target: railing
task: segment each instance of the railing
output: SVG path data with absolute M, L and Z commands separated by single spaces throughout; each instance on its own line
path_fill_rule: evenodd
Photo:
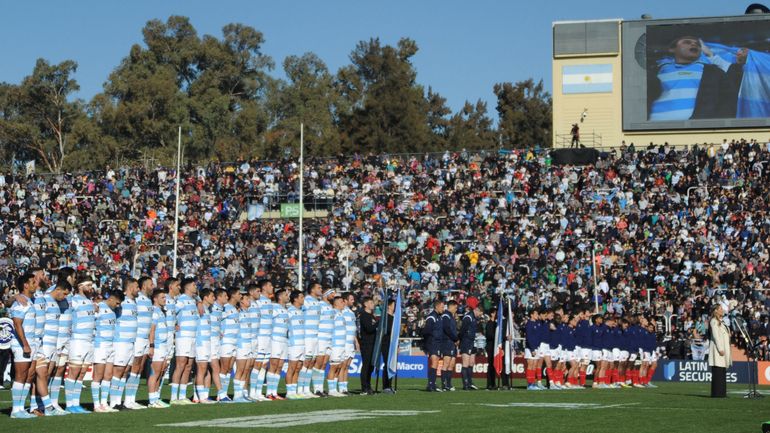
M 580 147 L 584 147 L 599 148 L 603 147 L 602 136 L 594 132 L 588 133 L 581 133 L 579 139 Z M 572 142 L 572 134 L 556 134 L 555 139 L 555 147 L 570 147 Z

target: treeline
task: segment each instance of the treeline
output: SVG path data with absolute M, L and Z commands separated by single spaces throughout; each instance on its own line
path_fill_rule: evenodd
M 345 152 L 419 152 L 449 149 L 487 149 L 533 145 L 550 146 L 551 99 L 541 82 L 498 83 L 492 89 L 497 98 L 498 126 L 491 120 L 486 102 L 466 102 L 460 111 L 453 113 L 439 93 L 416 83 L 417 72 L 411 60 L 418 50 L 416 42 L 404 37 L 396 46 L 384 45 L 377 38 L 359 42 L 349 56 L 351 62 L 334 73 L 314 53 L 287 57 L 282 64 L 286 79 L 273 78 L 274 60 L 262 52 L 264 37 L 257 29 L 241 24 L 224 25 L 221 36 L 199 35 L 187 17 L 173 16 L 166 21 L 152 20 L 142 29 L 144 45 L 136 43 L 104 82 L 103 91 L 88 101 L 75 99 L 77 62 L 70 60 L 55 64 L 39 58 L 31 74 L 18 84 L 0 83 L 0 158 L 5 162 L 34 159 L 43 170 L 59 172 L 135 162 L 149 156 L 169 164 L 176 156 L 177 126 L 182 125 L 185 159 L 196 161 L 214 160 L 229 161 L 250 157 L 277 158 L 298 150 L 299 122 L 304 122 L 306 152 L 310 155 L 330 155 Z

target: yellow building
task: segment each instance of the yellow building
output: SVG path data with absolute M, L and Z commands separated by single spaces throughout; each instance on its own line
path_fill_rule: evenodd
M 720 143 L 725 139 L 754 138 L 764 142 L 770 139 L 770 119 L 688 120 L 680 122 L 664 122 L 665 129 L 647 119 L 646 76 L 644 70 L 651 49 L 645 43 L 655 37 L 660 39 L 681 23 L 681 32 L 700 31 L 705 34 L 716 26 L 740 26 L 746 19 L 754 24 L 770 24 L 765 17 L 743 16 L 733 18 L 641 21 L 606 20 L 558 22 L 553 23 L 553 54 L 552 63 L 553 103 L 553 147 L 569 147 L 571 140 L 570 132 L 574 123 L 579 125 L 582 144 L 588 147 L 618 147 L 623 140 L 628 144 L 633 143 L 639 148 L 652 142 L 658 144 L 667 143 L 679 146 L 706 143 Z

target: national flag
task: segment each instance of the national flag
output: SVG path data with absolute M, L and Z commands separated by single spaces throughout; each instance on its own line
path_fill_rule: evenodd
M 613 72 L 611 64 L 596 64 L 592 65 L 565 65 L 562 69 L 562 94 L 568 94 L 597 93 L 611 93 L 613 89 Z
M 381 296 L 384 305 L 382 306 L 380 320 L 378 326 L 372 360 L 375 366 L 379 366 L 376 369 L 376 376 L 379 377 L 380 369 L 380 360 L 382 340 L 384 336 L 388 318 L 387 311 L 387 302 L 388 302 L 385 291 L 381 291 Z
M 388 360 L 386 360 L 388 373 L 389 377 L 393 377 L 397 375 L 399 341 L 402 309 L 401 290 L 399 289 L 397 293 L 397 297 L 395 303 L 394 317 L 391 330 L 391 335 L 389 347 L 389 353 Z
M 513 346 L 514 342 L 506 338 L 505 345 L 505 368 L 506 374 L 510 375 L 513 371 L 513 367 L 512 363 L 513 357 Z M 507 335 L 511 338 L 514 334 L 513 316 L 511 306 L 511 300 L 509 297 L 507 300 L 508 317 L 507 328 Z
M 497 374 L 501 374 L 503 367 L 503 344 L 502 340 L 503 336 L 503 309 L 502 294 L 499 300 L 499 304 L 497 312 L 497 324 L 495 336 L 495 344 L 493 364 Z

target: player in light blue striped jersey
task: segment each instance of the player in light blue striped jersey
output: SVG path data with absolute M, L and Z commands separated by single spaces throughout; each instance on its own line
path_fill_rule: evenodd
M 71 299 L 72 319 L 72 330 L 69 357 L 69 372 L 65 384 L 65 393 L 68 412 L 77 414 L 90 413 L 80 405 L 80 399 L 84 377 L 90 365 L 93 361 L 95 322 L 95 306 L 92 298 L 94 294 L 93 281 L 88 277 L 78 278 L 76 294 Z
M 284 289 L 280 289 L 274 294 L 275 302 L 272 309 L 272 323 L 271 346 L 269 369 L 267 376 L 267 386 L 266 397 L 272 400 L 284 400 L 278 394 L 278 385 L 284 363 L 288 356 L 288 313 L 286 306 L 289 300 L 289 292 Z
M 127 278 L 123 284 L 124 299 L 120 308 L 116 313 L 116 321 L 113 347 L 115 352 L 110 392 L 110 407 L 123 410 L 122 400 L 123 392 L 126 386 L 127 378 L 133 358 L 134 350 L 134 344 L 137 334 L 137 306 L 135 300 L 139 290 L 138 281 L 133 278 Z
M 94 344 L 94 359 L 91 388 L 94 405 L 94 411 L 101 413 L 117 412 L 117 410 L 110 407 L 108 401 L 113 373 L 114 353 L 114 341 L 116 317 L 115 310 L 119 309 L 125 295 L 119 290 L 113 291 L 104 291 L 101 296 L 105 299 L 97 304 L 96 319 L 96 334 Z
M 46 416 L 54 416 L 68 414 L 53 403 L 49 392 L 49 374 L 56 360 L 59 319 L 61 312 L 59 302 L 66 299 L 72 288 L 69 282 L 62 280 L 52 287 L 54 289 L 42 296 L 45 305 L 44 314 L 45 319 L 41 346 L 38 351 L 35 372 L 35 379 L 38 408 L 42 410 Z
M 343 311 L 345 304 L 342 297 L 337 296 L 333 298 L 332 304 L 334 313 L 330 361 L 330 366 L 328 380 L 328 395 L 334 397 L 342 397 L 346 396 L 338 390 L 339 379 L 342 372 L 341 369 L 346 360 L 345 356 L 346 338 L 347 334 L 346 323 Z
M 160 290 L 156 289 L 151 296 L 153 304 L 153 313 L 151 327 L 149 337 L 149 354 L 151 358 L 151 365 L 152 373 L 147 382 L 150 408 L 166 408 L 170 406 L 160 399 L 161 379 L 165 372 L 165 368 L 168 358 L 174 355 L 169 352 L 170 337 L 174 331 L 168 327 L 167 311 L 165 309 L 168 297 L 165 289 Z
M 143 276 L 138 280 L 139 291 L 135 299 L 137 314 L 137 333 L 134 345 L 133 360 L 130 374 L 128 378 L 126 386 L 125 407 L 132 410 L 141 409 L 145 409 L 146 407 L 136 402 L 136 396 L 139 386 L 142 372 L 147 361 L 149 341 L 149 336 L 152 319 L 153 307 L 150 297 L 155 287 L 153 280 L 147 276 Z
M 230 376 L 235 360 L 237 339 L 240 328 L 238 307 L 240 303 L 241 297 L 239 289 L 235 288 L 231 288 L 227 290 L 228 302 L 224 306 L 222 317 L 222 342 L 220 352 L 220 380 L 222 384 L 222 388 L 219 393 L 218 398 L 220 401 L 227 402 L 231 401 L 228 395 Z
M 189 380 L 195 354 L 195 334 L 199 315 L 195 298 L 197 294 L 197 285 L 195 279 L 185 278 L 181 284 L 182 293 L 175 302 L 177 331 L 175 335 L 176 355 L 176 365 L 173 373 L 171 385 L 171 396 L 170 405 L 187 405 L 194 403 L 187 398 L 187 384 Z
M 311 379 L 318 382 L 319 378 L 316 367 L 316 359 L 319 351 L 318 330 L 320 321 L 322 288 L 319 282 L 315 282 L 310 285 L 303 307 L 305 315 L 305 362 L 299 374 L 298 385 L 298 393 L 308 398 L 317 397 L 310 391 Z M 323 371 L 320 374 L 320 381 L 323 382 Z
M 34 360 L 38 348 L 34 340 L 36 323 L 35 308 L 31 299 L 37 287 L 33 274 L 27 273 L 18 278 L 17 283 L 20 292 L 10 310 L 10 316 L 14 326 L 15 336 L 11 341 L 15 374 L 12 386 L 12 405 L 11 418 L 25 419 L 36 417 L 25 410 L 25 403 L 31 387 L 29 370 L 34 368 Z
M 299 388 L 304 384 L 300 382 L 300 371 L 302 364 L 305 359 L 306 325 L 305 311 L 303 311 L 303 304 L 305 300 L 304 294 L 301 291 L 295 290 L 290 293 L 288 312 L 288 344 L 289 348 L 288 359 L 289 362 L 286 374 L 286 379 L 287 399 L 300 399 L 305 398 L 304 395 L 299 393 Z
M 215 300 L 211 308 L 210 314 L 211 334 L 211 359 L 210 363 L 211 375 L 211 380 L 214 384 L 217 391 L 217 401 L 222 396 L 223 390 L 221 376 L 221 363 L 220 358 L 222 339 L 222 322 L 224 307 L 228 300 L 227 292 L 223 289 L 218 289 L 214 291 Z
M 265 382 L 270 355 L 271 345 L 272 321 L 272 310 L 273 284 L 268 280 L 261 280 L 258 284 L 260 288 L 260 298 L 254 302 L 258 305 L 259 311 L 259 325 L 257 333 L 257 352 L 254 369 L 258 370 L 256 379 L 256 383 L 251 383 L 251 389 L 250 396 L 252 400 L 260 401 L 267 400 L 263 393 L 263 385 Z
M 55 365 L 55 371 L 49 385 L 50 396 L 53 404 L 57 409 L 62 410 L 58 403 L 60 392 L 63 382 L 68 360 L 69 348 L 69 343 L 71 332 L 71 313 L 69 300 L 73 294 L 71 293 L 63 300 L 58 302 L 60 309 L 59 323 L 57 339 L 57 349 L 54 363 Z M 56 281 L 67 281 L 73 288 L 76 281 L 75 269 L 69 267 L 62 267 L 57 273 Z
M 250 400 L 255 401 L 257 400 L 251 396 L 256 393 L 259 369 L 255 366 L 259 356 L 258 352 L 259 348 L 259 343 L 258 339 L 260 320 L 260 305 L 258 304 L 261 294 L 259 284 L 251 283 L 247 285 L 248 295 L 250 299 L 249 314 L 251 325 L 252 338 L 251 345 L 251 357 L 247 363 L 246 368 L 249 372 L 248 385 L 245 389 L 245 396 Z
M 246 289 L 241 289 L 240 293 L 241 295 L 238 319 L 239 323 L 239 330 L 236 342 L 236 374 L 233 380 L 234 387 L 233 402 L 243 403 L 252 401 L 247 396 L 246 382 L 251 371 L 247 368 L 249 362 L 252 358 L 252 321 L 249 309 L 251 300 Z
M 199 403 L 207 404 L 216 402 L 209 398 L 210 392 L 210 387 L 207 383 L 207 380 L 210 385 L 209 366 L 211 359 L 211 324 L 210 309 L 215 300 L 214 292 L 209 289 L 202 289 L 199 295 L 201 301 L 198 305 L 198 309 L 199 317 L 197 323 L 195 338 L 195 356 L 196 364 L 195 387 Z
M 179 279 L 172 277 L 164 281 L 164 289 L 166 293 L 166 304 L 164 308 L 168 333 L 167 350 L 167 354 L 163 369 L 166 370 L 174 360 L 174 354 L 176 353 L 175 344 L 176 314 L 176 299 L 180 296 L 181 284 Z M 159 392 L 162 391 L 163 384 L 165 377 L 161 376 L 159 387 Z
M 334 327 L 334 320 L 336 313 L 331 303 L 336 295 L 334 289 L 329 289 L 324 292 L 320 304 L 321 309 L 319 322 L 318 335 L 318 350 L 313 371 L 313 393 L 318 396 L 324 396 L 329 395 L 324 392 L 324 383 L 326 366 L 329 361 L 332 349 L 332 335 Z
M 349 368 L 359 346 L 357 339 L 357 321 L 356 316 L 352 309 L 355 305 L 355 296 L 351 293 L 346 293 L 342 296 L 345 302 L 345 306 L 342 311 L 343 316 L 345 320 L 346 334 L 345 361 L 341 369 L 339 383 L 338 382 L 339 391 L 344 395 L 348 395 L 348 380 Z

